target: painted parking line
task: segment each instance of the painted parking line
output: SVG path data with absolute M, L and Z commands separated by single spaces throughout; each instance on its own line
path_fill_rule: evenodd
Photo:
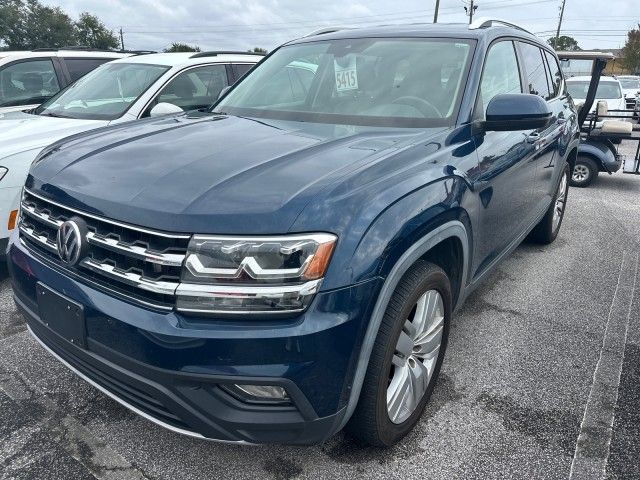
M 583 417 L 569 476 L 571 480 L 600 480 L 605 478 L 610 447 L 621 372 L 623 364 L 625 348 L 638 270 L 639 254 L 626 252 L 623 256 L 617 285 L 609 312 L 599 359 L 593 374 L 593 380 Z

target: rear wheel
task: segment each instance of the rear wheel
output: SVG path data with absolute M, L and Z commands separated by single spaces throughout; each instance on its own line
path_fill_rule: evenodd
M 446 273 L 436 265 L 420 260 L 409 269 L 398 285 L 388 305 L 374 345 L 358 404 L 354 413 L 347 426 L 349 433 L 366 443 L 377 446 L 390 446 L 397 442 L 412 430 L 419 419 L 430 397 L 440 370 L 447 343 L 449 323 L 451 315 L 451 287 Z
M 536 242 L 544 244 L 552 243 L 558 235 L 562 222 L 564 216 L 568 192 L 570 169 L 569 165 L 565 164 L 564 170 L 552 202 L 545 215 L 532 231 L 529 238 Z
M 589 157 L 579 156 L 573 169 L 571 180 L 571 185 L 578 187 L 586 187 L 592 183 L 596 178 L 599 172 L 599 167 L 597 163 Z

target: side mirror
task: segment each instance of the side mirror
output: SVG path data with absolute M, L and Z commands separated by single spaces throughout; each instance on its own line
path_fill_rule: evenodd
M 149 113 L 150 117 L 154 117 L 172 114 L 181 113 L 183 112 L 183 109 L 173 104 L 165 102 L 161 102 L 154 106 Z
M 543 128 L 549 125 L 552 116 L 552 112 L 544 99 L 537 95 L 529 94 L 501 94 L 495 96 L 488 104 L 486 114 L 486 120 L 484 123 L 484 130 L 489 131 L 516 131 Z
M 218 99 L 222 98 L 227 92 L 231 87 L 232 86 L 225 86 L 220 92 L 217 98 Z

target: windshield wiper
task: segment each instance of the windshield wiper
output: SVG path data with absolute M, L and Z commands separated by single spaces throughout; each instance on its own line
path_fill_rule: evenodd
M 72 118 L 70 117 L 59 114 L 51 112 L 43 112 L 45 113 L 41 113 L 38 115 L 44 116 L 58 118 Z

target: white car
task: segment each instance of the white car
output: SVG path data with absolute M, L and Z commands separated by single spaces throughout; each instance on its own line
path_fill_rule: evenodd
M 627 109 L 634 110 L 640 113 L 640 76 L 623 75 L 617 77 L 621 84 L 626 102 Z
M 117 60 L 100 66 L 31 112 L 12 112 L 0 115 L 0 252 L 3 257 L 10 232 L 15 226 L 19 193 L 25 181 L 31 163 L 43 148 L 68 136 L 106 126 L 152 116 L 163 115 L 210 107 L 226 87 L 231 85 L 264 56 L 254 54 L 215 52 L 171 53 L 140 55 Z
M 590 113 L 594 112 L 599 101 L 606 101 L 608 111 L 615 110 L 626 110 L 626 104 L 621 85 L 619 80 L 613 77 L 602 76 L 599 83 L 596 93 L 596 98 L 593 103 Z M 589 76 L 577 76 L 566 79 L 566 83 L 569 94 L 577 104 L 584 103 L 591 79 Z M 611 115 L 624 116 L 631 117 L 631 113 L 619 113 L 611 112 Z
M 116 59 L 129 56 L 132 54 L 107 51 L 63 49 L 39 49 L 32 51 L 0 51 L 0 113 L 34 108 L 67 86 L 104 63 Z

